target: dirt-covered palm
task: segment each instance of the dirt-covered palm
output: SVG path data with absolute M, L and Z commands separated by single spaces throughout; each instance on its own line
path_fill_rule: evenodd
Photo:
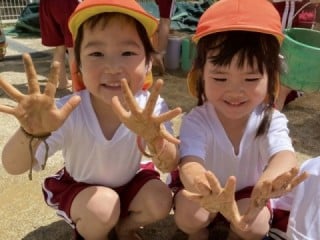
M 124 124 L 135 133 L 143 138 L 148 142 L 153 142 L 158 136 L 162 137 L 175 144 L 179 143 L 179 140 L 170 134 L 165 128 L 163 123 L 172 119 L 177 116 L 181 113 L 181 108 L 176 108 L 165 113 L 161 114 L 157 116 L 153 114 L 154 108 L 156 104 L 160 91 L 163 85 L 163 81 L 159 79 L 154 85 L 151 92 L 150 96 L 144 109 L 141 109 L 138 105 L 130 89 L 126 80 L 122 78 L 121 84 L 125 100 L 128 110 L 126 110 L 120 102 L 118 97 L 116 95 L 113 99 L 113 108 L 116 113 Z
M 273 198 L 277 198 L 286 194 L 290 192 L 299 184 L 305 180 L 309 175 L 305 172 L 299 175 L 299 169 L 295 167 L 288 172 L 282 174 L 277 177 L 271 181 L 265 181 L 261 184 L 257 185 L 253 190 L 250 201 L 251 202 L 248 210 L 244 217 L 244 221 L 251 222 L 255 219 L 262 208 L 265 207 L 269 199 Z
M 229 221 L 234 225 L 242 229 L 246 227 L 242 224 L 241 217 L 235 200 L 235 196 L 236 180 L 234 176 L 229 177 L 226 183 L 224 188 L 222 188 L 218 180 L 212 172 L 208 171 L 205 174 L 205 178 L 195 178 L 195 188 L 198 190 L 199 194 L 193 193 L 186 190 L 185 189 L 185 193 L 188 199 L 198 202 L 200 206 L 206 209 L 210 212 L 214 214 L 219 212 Z
M 9 95 L 11 99 L 18 103 L 14 106 L 0 105 L 0 112 L 6 113 L 15 116 L 25 130 L 31 134 L 36 135 L 44 135 L 53 131 L 60 127 L 69 115 L 80 102 L 80 98 L 76 96 L 71 97 L 67 103 L 63 107 L 59 109 L 56 107 L 54 98 L 59 75 L 59 63 L 55 62 L 52 65 L 48 79 L 48 82 L 43 93 L 41 93 L 39 84 L 37 78 L 37 74 L 29 54 L 23 54 L 23 60 L 28 83 L 28 94 L 24 94 L 0 77 L 0 87 Z

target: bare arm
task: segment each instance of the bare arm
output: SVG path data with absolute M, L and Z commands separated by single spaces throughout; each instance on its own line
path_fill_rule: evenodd
M 6 144 L 3 149 L 2 156 L 2 160 L 3 166 L 8 173 L 16 175 L 21 174 L 27 171 L 34 163 L 34 158 L 31 158 L 29 147 L 29 142 L 30 140 L 19 128 L 11 137 Z M 40 141 L 34 141 L 32 144 L 34 149 L 36 148 Z
M 37 79 L 37 74 L 29 54 L 24 54 L 23 59 L 28 82 L 28 94 L 23 94 L 10 84 L 0 77 L 0 87 L 18 104 L 12 107 L 4 105 L 0 105 L 0 112 L 12 115 L 18 120 L 21 126 L 28 134 L 23 133 L 19 128 L 5 145 L 2 154 L 2 159 L 3 165 L 8 172 L 12 174 L 19 174 L 23 173 L 29 169 L 34 160 L 33 156 L 35 149 L 38 145 L 39 141 L 35 139 L 32 143 L 33 149 L 33 153 L 31 156 L 29 147 L 30 139 L 29 134 L 36 136 L 45 136 L 60 127 L 68 116 L 79 103 L 81 99 L 77 96 L 73 96 L 60 110 L 56 107 L 54 97 L 58 80 L 59 70 L 59 64 L 55 63 L 52 65 L 47 83 L 45 87 L 44 93 L 40 93 L 40 88 Z
M 243 220 L 249 223 L 253 221 L 261 210 L 266 204 L 270 198 L 276 198 L 281 196 L 293 190 L 296 186 L 302 182 L 308 177 L 307 173 L 303 173 L 299 175 L 296 158 L 294 153 L 289 151 L 282 151 L 272 157 L 269 164 L 257 183 L 254 188 L 251 195 L 250 201 L 250 205 L 245 215 Z
M 117 97 L 114 97 L 112 106 L 115 112 L 123 123 L 145 141 L 150 151 L 150 156 L 157 167 L 159 169 L 163 172 L 169 172 L 173 170 L 177 167 L 179 159 L 179 152 L 177 146 L 179 144 L 179 140 L 170 134 L 166 129 L 163 122 L 169 121 L 181 113 L 181 109 L 177 108 L 169 111 L 158 116 L 153 115 L 154 108 L 156 104 L 159 94 L 163 84 L 163 80 L 158 80 L 155 84 L 146 105 L 145 109 L 141 109 L 136 102 L 127 82 L 124 78 L 121 83 L 127 106 L 126 110 Z
M 268 165 L 263 173 L 259 179 L 257 184 L 261 184 L 263 182 L 267 180 L 272 180 L 276 178 L 278 176 L 286 172 L 289 172 L 293 167 L 297 167 L 298 165 L 295 153 L 290 151 L 282 151 L 271 157 L 271 158 Z

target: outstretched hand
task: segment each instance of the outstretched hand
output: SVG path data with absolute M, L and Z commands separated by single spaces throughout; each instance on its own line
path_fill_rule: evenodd
M 56 91 L 56 87 L 58 82 L 60 66 L 57 62 L 53 63 L 51 67 L 49 77 L 43 93 L 41 93 L 37 78 L 37 74 L 29 54 L 23 54 L 23 60 L 28 83 L 28 94 L 24 94 L 0 77 L 0 86 L 9 96 L 13 100 L 18 104 L 15 106 L 9 106 L 0 104 L 0 112 L 6 113 L 15 116 L 25 130 L 29 133 L 35 135 L 44 135 L 53 131 L 60 127 L 69 115 L 80 102 L 80 97 L 76 96 L 71 97 L 65 105 L 60 110 L 56 107 L 54 98 Z
M 251 195 L 251 202 L 248 210 L 243 220 L 249 223 L 253 221 L 262 208 L 265 206 L 269 199 L 273 198 L 277 198 L 286 194 L 290 192 L 299 184 L 305 180 L 309 175 L 305 172 L 299 175 L 299 170 L 296 166 L 288 172 L 283 173 L 273 180 L 271 181 L 265 181 L 260 185 L 256 185 Z
M 212 172 L 208 171 L 205 174 L 205 178 L 195 178 L 195 188 L 198 190 L 199 194 L 193 193 L 186 190 L 184 192 L 188 199 L 198 202 L 200 205 L 202 207 L 209 211 L 210 213 L 215 214 L 219 212 L 230 222 L 234 225 L 241 229 L 245 229 L 246 227 L 241 220 L 241 217 L 235 199 L 236 180 L 234 176 L 229 177 L 226 183 L 224 188 L 222 188 L 218 180 Z
M 126 80 L 122 78 L 121 85 L 128 109 L 127 111 L 120 102 L 118 97 L 116 96 L 112 99 L 113 105 L 113 109 L 120 119 L 125 125 L 139 136 L 140 136 L 148 142 L 152 142 L 158 137 L 164 138 L 170 142 L 175 144 L 179 144 L 179 140 L 170 134 L 166 129 L 163 123 L 172 119 L 177 116 L 181 113 L 181 108 L 176 108 L 165 113 L 160 114 L 159 116 L 155 116 L 153 113 L 160 91 L 163 85 L 163 80 L 157 80 L 152 89 L 150 96 L 144 109 L 141 109 L 138 105 L 130 89 Z

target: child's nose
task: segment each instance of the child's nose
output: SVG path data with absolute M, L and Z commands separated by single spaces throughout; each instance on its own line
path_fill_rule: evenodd
M 114 57 L 109 57 L 111 58 L 107 58 L 105 62 L 105 72 L 112 73 L 117 73 L 121 72 L 122 66 L 121 61 L 120 61 Z
M 228 90 L 232 93 L 237 94 L 242 93 L 244 89 L 243 90 L 243 86 L 241 82 L 242 81 L 230 81 L 228 85 Z

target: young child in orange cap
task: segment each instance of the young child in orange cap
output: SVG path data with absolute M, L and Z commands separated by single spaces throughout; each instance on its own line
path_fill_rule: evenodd
M 169 111 L 167 105 L 159 95 L 163 82 L 160 80 L 155 83 L 151 92 L 142 89 L 146 78 L 150 78 L 152 64 L 151 57 L 154 51 L 150 39 L 157 28 L 158 21 L 146 12 L 135 0 L 85 0 L 77 6 L 69 21 L 69 25 L 74 41 L 75 57 L 85 89 L 60 99 L 55 103 L 54 99 L 60 64 L 53 64 L 45 90 L 41 93 L 32 61 L 29 55 L 23 56 L 29 88 L 29 94 L 23 94 L 3 79 L 0 79 L 0 85 L 9 96 L 18 103 L 13 107 L 0 105 L 0 111 L 15 116 L 21 125 L 3 148 L 2 159 L 4 168 L 11 174 L 22 174 L 30 168 L 37 169 L 44 168 L 46 159 L 58 151 L 62 151 L 65 165 L 60 171 L 44 180 L 43 191 L 46 203 L 51 207 L 75 229 L 76 239 L 108 239 L 108 235 L 113 228 L 119 240 L 133 240 L 140 239 L 137 233 L 138 228 L 165 218 L 171 210 L 172 198 L 170 189 L 160 179 L 154 165 L 163 172 L 169 172 L 176 168 L 179 158 L 179 153 L 176 146 L 179 142 L 172 134 L 170 120 L 182 112 L 180 108 Z M 142 154 L 152 158 L 152 162 L 141 163 Z
M 279 55 L 280 45 L 283 38 L 279 14 L 269 0 L 220 0 L 207 9 L 200 18 L 193 40 L 197 43 L 197 55 L 188 77 L 188 84 L 191 94 L 198 99 L 198 106 L 194 107 L 183 119 L 180 131 L 180 157 L 179 174 L 184 189 L 175 193 L 175 220 L 178 227 L 189 235 L 189 240 L 215 239 L 218 231 L 226 237 L 221 239 L 261 239 L 267 235 L 272 214 L 269 205 L 269 198 L 278 197 L 289 191 L 300 182 L 306 178 L 306 174 L 298 175 L 297 162 L 285 115 L 274 109 L 279 83 Z

